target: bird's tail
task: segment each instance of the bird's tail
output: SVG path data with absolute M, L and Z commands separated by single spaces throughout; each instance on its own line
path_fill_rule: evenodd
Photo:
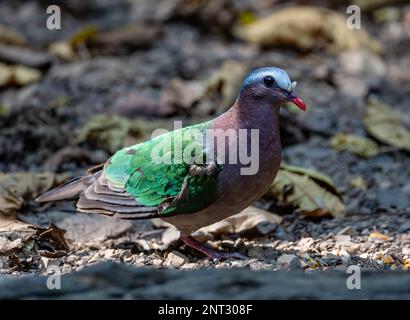
M 74 198 L 78 197 L 86 188 L 96 180 L 101 173 L 101 171 L 95 173 L 89 174 L 71 179 L 63 184 L 41 195 L 34 200 L 37 202 L 47 202 L 56 201 Z

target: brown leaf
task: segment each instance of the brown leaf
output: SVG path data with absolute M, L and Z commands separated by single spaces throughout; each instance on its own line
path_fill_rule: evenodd
M 410 151 L 410 132 L 404 125 L 400 116 L 386 105 L 378 102 L 369 102 L 366 107 L 363 120 L 364 125 L 369 134 L 378 140 L 384 143 L 400 149 Z
M 33 68 L 27 67 L 20 65 L 7 65 L 0 62 L 0 87 L 10 85 L 14 85 L 14 84 L 22 86 L 26 85 L 39 80 L 41 77 L 41 72 L 38 70 Z
M 377 53 L 382 52 L 383 48 L 381 44 L 376 40 L 372 38 L 363 30 L 349 30 L 346 26 L 346 17 L 334 11 L 324 8 L 309 6 L 297 6 L 276 11 L 268 16 L 248 25 L 243 26 L 239 26 L 234 30 L 234 34 L 241 39 L 251 43 L 256 43 L 264 46 L 281 45 L 289 45 L 294 46 L 303 50 L 312 50 L 320 47 L 324 47 L 329 51 L 336 53 L 346 50 L 353 49 L 366 48 Z
M 54 245 L 57 249 L 61 250 L 62 249 L 68 251 L 69 251 L 69 247 L 67 241 L 66 243 L 65 236 L 66 230 L 62 229 L 58 227 L 53 223 L 52 223 L 46 228 L 37 228 L 37 235 L 40 241 L 41 240 L 47 240 L 50 244 Z
M 183 109 L 189 109 L 193 107 L 195 103 L 199 102 L 204 96 L 206 92 L 205 84 L 199 81 L 187 81 L 179 79 L 172 79 L 167 87 L 162 93 L 161 98 L 161 102 L 168 105 Z
M 210 234 L 213 236 L 218 236 L 224 234 L 232 234 L 237 233 L 241 234 L 266 235 L 273 231 L 282 221 L 281 217 L 273 213 L 251 206 L 250 206 L 239 213 L 225 219 L 209 226 L 202 228 L 196 233 L 193 234 L 199 238 L 203 238 L 205 234 Z
M 361 157 L 366 158 L 370 158 L 375 156 L 379 153 L 379 149 L 377 144 L 372 140 L 367 138 L 354 135 L 350 134 L 339 133 L 332 137 L 330 141 L 330 145 L 337 150 L 347 150 Z
M 170 125 L 168 121 L 147 121 L 140 119 L 132 120 L 113 114 L 100 114 L 92 117 L 78 133 L 78 142 L 87 141 L 95 143 L 100 147 L 112 153 L 127 145 L 131 145 L 150 137 L 154 129 L 161 128 L 169 129 Z
M 34 198 L 55 186 L 60 184 L 68 178 L 65 175 L 49 173 L 14 173 L 4 174 L 0 173 L 0 212 L 1 214 L 14 216 L 23 204 L 25 198 Z
M 25 43 L 25 39 L 23 35 L 12 29 L 3 25 L 0 25 L 0 43 L 8 44 L 13 45 L 24 45 Z
M 297 209 L 304 215 L 312 217 L 322 217 L 330 214 L 336 217 L 344 217 L 346 213 L 346 209 L 337 193 L 334 192 L 335 188 L 331 179 L 326 175 L 310 170 L 297 170 L 292 165 L 288 170 L 288 166 L 282 166 L 278 173 L 276 178 L 266 196 L 276 199 L 279 206 L 290 206 Z
M 233 60 L 226 60 L 222 65 L 218 71 L 213 74 L 211 78 L 207 82 L 207 91 L 209 95 L 215 92 L 220 94 L 221 100 L 218 112 L 223 112 L 232 106 L 237 96 L 242 83 L 243 79 L 249 69 L 241 63 Z

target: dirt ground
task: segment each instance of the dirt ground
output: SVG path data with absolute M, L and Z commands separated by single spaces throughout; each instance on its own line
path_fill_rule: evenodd
M 82 173 L 86 168 L 105 161 L 116 149 L 146 139 L 154 128 L 172 126 L 172 120 L 181 119 L 188 123 L 204 121 L 224 111 L 238 91 L 234 80 L 253 67 L 271 65 L 282 67 L 298 82 L 297 92 L 309 106 L 308 113 L 296 112 L 290 108 L 282 109 L 281 128 L 284 163 L 317 171 L 332 178 L 345 209 L 344 216 L 303 214 L 295 207 L 268 196 L 256 202 L 253 210 L 265 217 L 263 227 L 257 224 L 241 232 L 230 232 L 220 227 L 198 232 L 197 238 L 215 248 L 239 251 L 249 256 L 249 260 L 210 261 L 188 247 L 175 247 L 179 233 L 160 221 L 122 221 L 94 215 L 76 214 L 73 201 L 40 206 L 26 193 L 20 209 L 6 215 L 8 220 L 16 218 L 34 227 L 11 230 L 1 229 L 0 268 L 2 274 L 17 275 L 29 273 L 42 274 L 53 264 L 66 274 L 108 260 L 138 267 L 173 268 L 186 270 L 208 268 L 248 268 L 254 271 L 266 270 L 343 271 L 351 264 L 359 265 L 365 270 L 408 270 L 410 266 L 410 147 L 387 141 L 371 132 L 362 120 L 369 103 L 378 101 L 397 113 L 405 130 L 410 126 L 409 98 L 410 90 L 410 7 L 385 4 L 362 11 L 362 24 L 367 33 L 382 44 L 384 52 L 380 53 L 361 47 L 350 50 L 328 51 L 328 42 L 318 39 L 314 48 L 302 48 L 294 42 L 283 45 L 261 45 L 238 38 L 232 29 L 236 22 L 257 19 L 296 3 L 279 1 L 211 1 L 205 5 L 195 1 L 168 0 L 158 2 L 127 0 L 115 1 L 94 0 L 90 1 L 49 1 L 62 7 L 62 30 L 48 30 L 45 26 L 47 1 L 1 1 L 0 6 L 0 24 L 24 36 L 24 43 L 11 58 L 4 53 L 5 47 L 14 45 L 0 39 L 0 61 L 8 64 L 29 66 L 41 72 L 41 78 L 32 83 L 22 85 L 15 80 L 0 86 L 0 170 L 3 174 L 50 172 L 72 177 Z M 372 139 L 379 151 L 369 157 L 332 147 L 331 139 L 341 132 Z M 305 4 L 320 5 L 345 15 L 346 2 L 304 1 Z M 22 50 L 35 50 L 37 55 L 23 55 Z

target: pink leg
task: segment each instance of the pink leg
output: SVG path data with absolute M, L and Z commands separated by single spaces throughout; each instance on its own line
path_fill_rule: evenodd
M 187 245 L 201 252 L 211 259 L 219 259 L 217 260 L 223 259 L 234 258 L 246 260 L 249 258 L 243 255 L 238 252 L 222 252 L 214 250 L 204 245 L 190 236 L 181 235 L 181 240 Z

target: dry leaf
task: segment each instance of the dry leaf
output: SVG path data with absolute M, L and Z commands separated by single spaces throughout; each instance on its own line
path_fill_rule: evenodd
M 381 233 L 377 231 L 374 231 L 376 232 L 372 232 L 369 236 L 369 239 L 375 239 L 382 240 L 384 241 L 389 240 L 390 237 Z
M 331 147 L 337 150 L 347 150 L 361 157 L 366 158 L 370 158 L 375 156 L 379 153 L 379 149 L 377 144 L 372 140 L 367 138 L 354 135 L 350 134 L 339 133 L 331 138 L 330 143 Z
M 65 175 L 50 173 L 16 173 L 4 174 L 0 173 L 0 213 L 13 216 L 20 209 L 24 202 L 24 199 L 28 197 L 33 199 L 42 193 L 63 182 L 67 178 Z
M 268 16 L 248 25 L 242 26 L 237 26 L 234 31 L 234 34 L 241 39 L 251 43 L 256 43 L 264 46 L 277 45 L 288 45 L 295 46 L 303 50 L 311 50 L 315 49 L 319 46 L 324 46 L 329 51 L 336 53 L 346 50 L 353 49 L 366 48 L 377 53 L 382 52 L 383 48 L 381 44 L 376 40 L 372 38 L 363 30 L 351 30 L 347 28 L 345 16 L 329 9 L 309 6 L 298 6 L 277 11 Z
M 24 36 L 9 27 L 3 26 L 5 25 L 0 25 L 0 43 L 15 45 L 24 45 L 25 41 L 25 40 Z
M 66 60 L 71 60 L 75 58 L 76 54 L 75 50 L 74 49 L 70 44 L 69 42 L 65 41 L 57 41 L 59 42 L 52 43 L 49 47 L 48 49 L 50 53 L 55 55 L 60 58 Z
M 312 170 L 306 170 L 302 168 L 298 170 L 294 167 L 282 166 L 270 190 L 266 196 L 275 198 L 280 204 L 289 205 L 297 209 L 304 215 L 312 217 L 322 217 L 330 214 L 336 217 L 344 217 L 346 213 L 346 209 L 337 193 L 335 193 L 335 188 L 331 179 L 325 175 L 316 172 Z
M 80 46 L 85 44 L 93 39 L 95 39 L 98 33 L 98 29 L 94 26 L 85 26 L 75 33 L 68 41 L 68 42 L 73 49 L 77 48 Z
M 242 81 L 248 70 L 244 65 L 236 61 L 232 60 L 228 60 L 223 63 L 221 67 L 207 82 L 207 92 L 210 93 L 217 92 L 221 95 L 222 99 L 219 110 L 221 112 L 223 112 L 233 105 L 238 93 L 242 83 Z
M 46 228 L 37 228 L 37 236 L 39 240 L 45 240 L 59 250 L 63 249 L 64 250 L 69 251 L 69 247 L 67 241 L 65 240 L 65 236 L 66 230 L 62 229 L 58 227 L 53 223 L 52 223 Z
M 154 129 L 161 128 L 169 129 L 170 125 L 168 121 L 145 121 L 140 119 L 132 120 L 113 114 L 100 114 L 90 118 L 89 120 L 81 130 L 78 135 L 78 141 L 88 141 L 96 144 L 100 147 L 112 153 L 127 145 L 131 145 L 150 137 Z
M 41 73 L 39 70 L 32 68 L 20 65 L 7 65 L 0 62 L 0 87 L 12 84 L 15 84 L 23 86 L 39 80 L 41 77 Z
M 203 240 L 210 238 L 208 235 L 217 236 L 224 234 L 249 234 L 266 235 L 273 231 L 282 221 L 281 217 L 273 213 L 251 206 L 250 206 L 239 213 L 206 227 L 202 228 L 193 234 L 195 237 Z
M 280 168 L 286 171 L 308 176 L 321 186 L 327 189 L 331 192 L 336 195 L 340 195 L 332 179 L 328 176 L 315 170 L 289 165 L 284 164 L 282 163 Z
M 365 109 L 363 121 L 365 127 L 369 134 L 378 140 L 386 144 L 405 150 L 410 151 L 410 132 L 404 125 L 399 115 L 396 113 L 386 105 L 378 102 L 369 102 Z
M 166 89 L 162 93 L 161 98 L 161 102 L 167 105 L 171 105 L 175 107 L 184 109 L 188 109 L 192 108 L 194 104 L 201 100 L 204 96 L 206 89 L 205 85 L 200 81 L 186 81 L 179 79 L 172 79 L 169 83 Z
M 11 216 L 6 216 L 0 213 L 0 256 L 7 256 L 13 254 L 18 251 L 24 248 L 27 243 L 36 233 L 35 227 L 29 224 L 16 220 Z

